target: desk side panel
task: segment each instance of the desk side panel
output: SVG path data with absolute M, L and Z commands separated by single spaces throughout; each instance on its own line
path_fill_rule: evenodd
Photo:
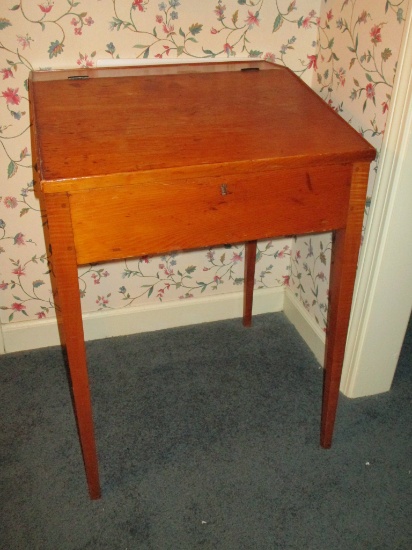
M 227 243 L 242 242 L 285 235 L 327 231 L 345 226 L 349 199 L 352 165 L 339 165 L 304 169 L 267 172 L 243 178 L 238 175 L 222 177 L 187 179 L 171 182 L 164 181 L 125 188 L 121 186 L 73 193 L 69 196 L 78 264 L 136 256 L 153 255 L 173 251 L 207 247 Z

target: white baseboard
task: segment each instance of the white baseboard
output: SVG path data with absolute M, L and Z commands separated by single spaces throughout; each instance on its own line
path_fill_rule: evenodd
M 315 356 L 320 365 L 324 366 L 325 341 L 326 339 L 325 334 L 313 318 L 309 314 L 302 304 L 295 296 L 290 289 L 286 289 L 284 301 L 284 312 L 288 319 L 295 327 Z
M 92 340 L 171 328 L 181 326 L 241 317 L 243 304 L 243 292 L 236 292 L 227 294 L 182 300 L 119 310 L 110 310 L 84 314 L 83 321 L 85 336 L 85 340 Z M 3 345 L 2 353 L 8 353 L 58 345 L 60 343 L 56 319 L 47 319 L 36 321 L 25 321 L 7 324 L 2 326 Z M 255 290 L 254 299 L 253 313 L 257 314 L 282 311 L 284 307 L 284 287 L 276 288 Z

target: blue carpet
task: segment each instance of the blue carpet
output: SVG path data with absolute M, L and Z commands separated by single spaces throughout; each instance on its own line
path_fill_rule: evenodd
M 62 352 L 56 347 L 0 357 L 1 470 L 0 548 L 6 550 L 123 550 L 268 549 L 349 550 L 366 549 L 409 550 L 412 546 L 412 440 L 411 387 L 412 329 L 407 337 L 392 390 L 384 395 L 351 400 L 341 396 L 332 450 L 322 450 L 319 445 L 322 370 L 284 314 L 256 315 L 252 329 L 243 329 L 240 319 L 87 343 L 103 498 L 99 501 L 89 501 Z

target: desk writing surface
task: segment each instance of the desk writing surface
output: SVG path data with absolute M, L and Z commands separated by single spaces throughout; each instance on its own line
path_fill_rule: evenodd
M 57 71 L 50 73 L 36 73 L 30 84 L 36 122 L 40 178 L 44 190 L 67 190 L 62 180 L 82 179 L 82 186 L 111 185 L 116 179 L 115 174 L 135 174 L 133 182 L 142 181 L 137 174 L 146 180 L 167 170 L 169 175 L 206 175 L 255 171 L 313 163 L 351 162 L 374 159 L 374 149 L 299 79 L 289 69 L 264 62 L 236 63 L 185 67 L 185 71 L 157 69 L 156 79 L 145 69 L 102 69 L 79 71 Z M 71 80 L 70 76 L 88 76 L 81 80 Z

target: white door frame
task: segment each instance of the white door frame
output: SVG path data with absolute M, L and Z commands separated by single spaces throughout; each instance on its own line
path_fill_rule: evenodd
M 372 204 L 369 214 L 364 242 L 359 261 L 358 272 L 342 377 L 341 391 L 349 397 L 358 397 L 388 391 L 391 386 L 412 307 L 412 7 L 410 3 L 406 18 L 392 102 L 392 109 L 388 118 Z

